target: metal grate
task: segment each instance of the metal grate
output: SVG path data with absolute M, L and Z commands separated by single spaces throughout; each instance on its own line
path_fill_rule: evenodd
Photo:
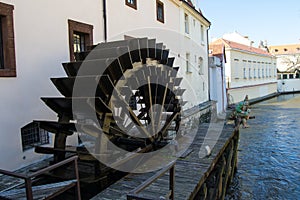
M 49 135 L 48 131 L 44 130 L 45 129 L 40 128 L 40 124 L 37 122 L 32 122 L 21 128 L 22 146 L 23 151 L 30 149 L 37 145 L 49 144 Z

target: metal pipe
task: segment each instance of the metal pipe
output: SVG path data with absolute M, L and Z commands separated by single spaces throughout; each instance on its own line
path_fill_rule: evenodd
M 104 41 L 107 42 L 107 13 L 106 4 L 106 0 L 103 0 L 103 15 L 104 29 Z
M 207 31 L 206 29 L 206 33 L 207 39 L 206 37 L 207 45 L 207 56 L 208 72 L 208 100 L 210 101 L 211 99 L 210 90 L 211 92 L 210 87 L 210 75 L 209 60 L 209 38 L 208 31 L 210 30 L 210 26 L 209 24 Z

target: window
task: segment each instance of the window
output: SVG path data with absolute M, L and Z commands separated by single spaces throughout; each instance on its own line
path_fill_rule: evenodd
M 4 47 L 3 42 L 3 32 L 2 21 L 2 17 L 0 17 L 0 69 L 4 69 L 4 60 L 3 45 Z
M 238 80 L 241 76 L 240 73 L 241 75 L 242 64 L 236 61 L 236 63 L 234 63 L 233 67 L 232 65 L 232 70 L 234 79 Z
M 88 46 L 91 46 L 93 43 L 93 26 L 91 25 L 86 24 L 78 22 L 72 20 L 68 20 L 69 30 L 69 41 L 70 55 L 70 59 L 71 61 L 75 61 L 75 53 L 80 52 L 86 51 Z
M 283 79 L 287 79 L 287 74 L 283 74 Z
M 244 79 L 246 79 L 246 68 L 243 68 L 243 71 Z
M 194 28 L 196 25 L 196 21 L 197 20 L 193 19 L 193 24 Z
M 191 72 L 190 59 L 190 53 L 186 53 L 186 72 Z
M 248 76 L 249 74 L 249 79 L 252 79 L 251 74 L 251 68 L 249 68 L 249 72 Z
M 37 122 L 32 122 L 21 128 L 22 147 L 23 151 L 30 149 L 37 145 L 49 144 L 49 135 L 48 131 L 44 130 L 45 129 L 40 128 L 40 124 Z
M 189 18 L 187 14 L 184 14 L 185 26 L 185 33 L 189 34 Z
M 15 53 L 14 32 L 13 17 L 13 13 L 14 7 L 11 5 L 5 4 L 0 2 L 0 77 L 16 77 L 16 66 Z
M 197 72 L 201 75 L 204 74 L 203 69 L 203 58 L 201 57 L 199 57 L 198 62 L 198 68 L 199 72 Z
M 132 8 L 137 9 L 137 0 L 125 0 L 125 4 L 130 7 Z
M 201 41 L 204 42 L 204 26 L 202 25 L 200 26 L 201 32 Z
M 254 68 L 253 73 L 254 78 L 256 78 L 256 68 L 255 70 Z
M 262 78 L 264 78 L 264 69 L 262 69 Z
M 73 45 L 74 53 L 81 52 L 85 51 L 86 50 L 85 43 L 86 43 L 85 40 L 85 34 L 83 33 L 78 32 L 74 31 L 73 36 Z
M 289 74 L 289 79 L 293 79 L 294 78 L 294 74 Z
M 162 2 L 158 1 L 156 2 L 157 8 L 157 20 L 163 23 L 164 23 L 164 4 Z
M 258 69 L 258 78 L 261 78 L 260 71 L 260 69 Z

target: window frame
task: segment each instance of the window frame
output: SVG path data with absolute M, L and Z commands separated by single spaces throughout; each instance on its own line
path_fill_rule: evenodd
M 69 33 L 69 47 L 70 57 L 70 61 L 75 61 L 74 48 L 74 33 L 81 33 L 85 35 L 85 43 L 86 41 L 85 47 L 90 46 L 93 44 L 93 27 L 92 25 L 68 19 Z
M 203 24 L 200 24 L 201 40 L 201 42 L 204 42 L 204 33 L 205 35 L 204 31 L 205 33 L 204 28 Z
M 137 10 L 137 0 L 131 0 L 135 2 L 133 3 L 128 2 L 128 0 L 125 0 L 125 5 L 126 5 L 136 10 Z
M 15 48 L 14 27 L 14 19 L 13 14 L 14 6 L 9 4 L 7 4 L 0 2 L 0 18 L 2 26 L 2 48 L 1 46 L 3 53 L 3 66 L 0 70 L 0 77 L 15 77 L 17 76 L 16 69 L 16 63 Z
M 186 52 L 185 63 L 186 61 L 186 73 L 191 73 L 192 72 L 191 69 L 191 65 L 190 58 L 191 54 L 188 52 Z
M 199 56 L 201 57 L 198 57 L 198 69 L 199 71 L 198 70 L 199 75 L 204 75 L 204 61 L 203 57 Z
M 40 127 L 40 123 L 38 122 L 32 122 L 28 124 L 21 128 L 21 134 L 22 150 L 23 152 L 33 148 L 37 145 L 45 145 L 50 144 L 50 135 L 48 131 Z
M 189 34 L 190 32 L 190 28 L 189 25 L 190 27 L 189 23 L 190 25 L 189 20 L 189 15 L 186 13 L 184 13 L 184 18 L 185 30 L 185 34 Z
M 165 21 L 164 13 L 165 15 L 164 8 L 164 3 L 158 0 L 156 2 L 156 11 L 157 21 L 161 22 L 162 23 L 166 22 Z M 160 5 L 162 9 L 162 19 L 159 19 L 159 14 L 158 16 L 159 12 L 158 13 L 159 9 Z

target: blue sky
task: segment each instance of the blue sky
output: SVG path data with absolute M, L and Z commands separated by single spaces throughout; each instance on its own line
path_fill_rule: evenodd
M 212 24 L 209 31 L 210 39 L 215 38 L 220 38 L 223 34 L 235 31 L 241 34 L 249 37 L 249 39 L 255 41 L 254 45 L 257 46 L 260 40 L 267 40 L 269 45 L 279 45 L 300 43 L 300 0 L 249 0 L 245 1 L 237 0 L 197 0 L 197 7 L 200 7 L 204 15 Z

